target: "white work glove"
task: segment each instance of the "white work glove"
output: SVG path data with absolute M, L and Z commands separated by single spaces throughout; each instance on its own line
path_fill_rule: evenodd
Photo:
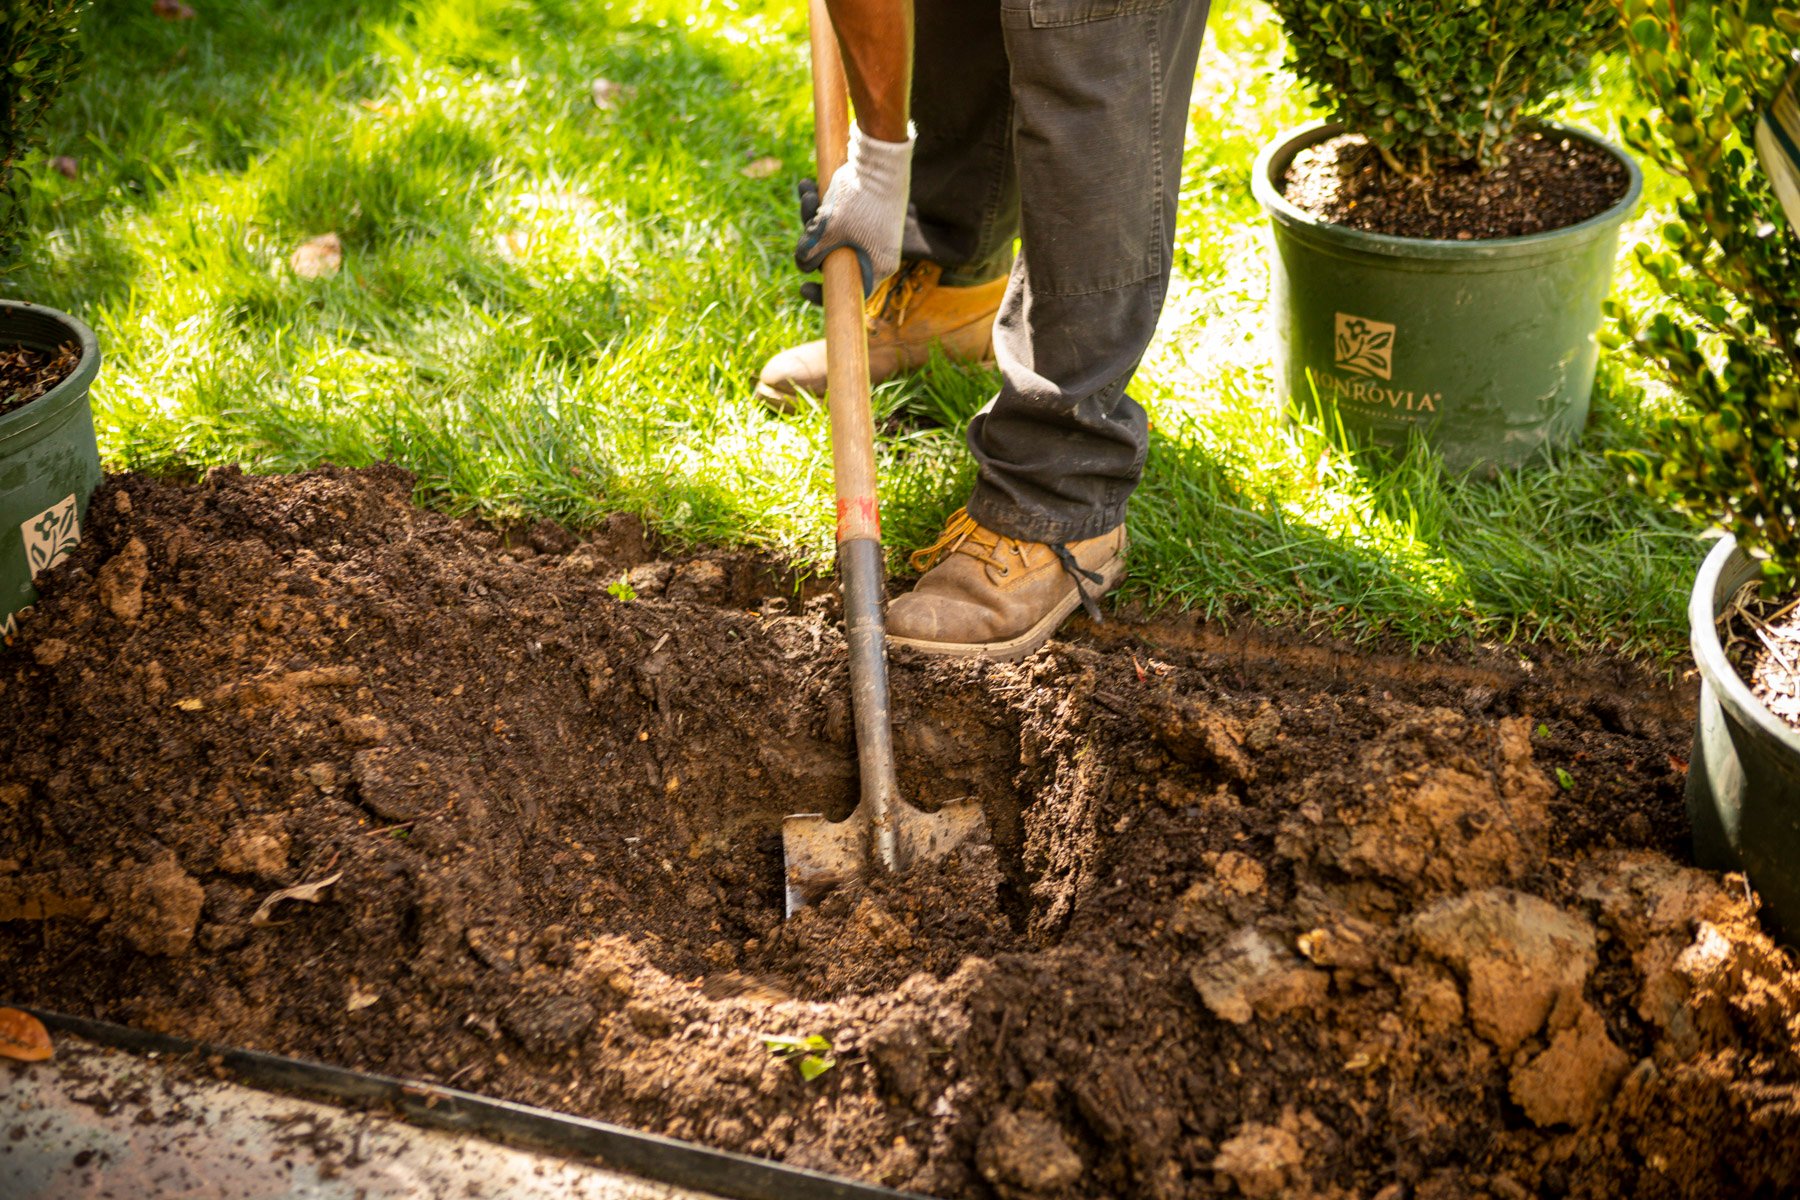
M 915 139 L 910 133 L 905 143 L 886 142 L 865 135 L 859 125 L 852 124 L 847 161 L 835 174 L 821 202 L 816 182 L 804 179 L 799 188 L 804 234 L 796 250 L 796 263 L 805 273 L 819 270 L 829 253 L 846 246 L 854 250 L 861 265 L 865 297 L 898 269 L 909 194 L 912 155 Z

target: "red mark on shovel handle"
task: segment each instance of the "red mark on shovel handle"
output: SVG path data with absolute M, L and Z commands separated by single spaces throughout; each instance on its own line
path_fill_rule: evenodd
M 842 542 L 859 538 L 880 539 L 880 520 L 876 498 L 871 495 L 851 497 L 838 497 L 837 502 L 837 541 Z

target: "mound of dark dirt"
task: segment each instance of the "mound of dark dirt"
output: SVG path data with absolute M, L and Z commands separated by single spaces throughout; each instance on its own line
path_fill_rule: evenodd
M 1090 628 L 1018 665 L 895 664 L 902 787 L 925 804 L 978 796 L 996 833 L 993 853 L 838 893 L 790 923 L 781 919 L 780 817 L 794 811 L 847 812 L 856 793 L 842 641 L 832 623 L 738 558 L 656 561 L 632 528 L 583 543 L 544 528 L 518 545 L 413 508 L 399 471 L 324 471 L 280 479 L 216 472 L 192 488 L 126 476 L 99 493 L 82 550 L 45 581 L 45 601 L 0 660 L 0 946 L 7 1000 L 438 1081 L 950 1197 L 1775 1196 L 1800 1186 L 1800 976 L 1759 928 L 1744 884 L 1679 865 L 1688 704 L 1620 665 L 1579 668 L 1497 654 L 1445 660 L 1388 657 L 1192 624 Z M 828 1040 L 812 1081 L 769 1035 Z M 644 584 L 630 603 L 608 594 L 622 573 Z

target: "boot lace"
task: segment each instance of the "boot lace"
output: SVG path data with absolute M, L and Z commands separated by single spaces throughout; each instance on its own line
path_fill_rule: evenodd
M 1022 564 L 1027 561 L 1026 546 L 1030 545 L 986 529 L 968 515 L 966 508 L 959 508 L 948 520 L 944 530 L 936 542 L 913 553 L 908 560 L 916 571 L 924 572 L 952 553 L 964 553 L 993 568 L 1003 576 L 1009 573 L 1014 559 Z
M 990 567 L 1003 577 L 1009 574 L 1014 559 L 1022 566 L 1029 565 L 1028 548 L 1040 544 L 1025 542 L 990 531 L 970 517 L 965 506 L 952 513 L 938 541 L 911 554 L 908 561 L 915 571 L 925 572 L 951 553 L 964 553 Z M 1084 583 L 1103 584 L 1104 576 L 1081 566 L 1065 543 L 1046 545 L 1073 583 L 1083 608 L 1096 625 L 1104 622 L 1096 601 Z
M 923 291 L 927 289 L 936 278 L 936 273 L 928 261 L 920 259 L 905 262 L 899 271 L 877 286 L 867 302 L 866 311 L 869 317 L 899 325 L 903 323 L 909 309 Z

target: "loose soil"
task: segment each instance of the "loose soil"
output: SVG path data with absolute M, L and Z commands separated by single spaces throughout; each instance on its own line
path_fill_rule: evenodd
M 8 1000 L 455 1085 L 947 1197 L 1777 1197 L 1800 1187 L 1800 975 L 1760 928 L 1744 880 L 1684 867 L 1683 782 L 1693 700 L 1627 665 L 1522 652 L 1370 655 L 1280 632 L 1179 621 L 1085 626 L 1017 665 L 895 662 L 901 785 L 922 804 L 978 796 L 996 836 L 992 852 L 839 893 L 784 922 L 778 821 L 789 811 L 847 812 L 855 796 L 844 652 L 827 593 L 808 598 L 743 556 L 664 558 L 625 520 L 582 542 L 549 525 L 512 540 L 412 508 L 406 475 L 381 469 L 257 479 L 219 470 L 193 486 L 117 477 L 97 493 L 81 550 L 44 580 L 44 600 L 0 662 L 0 957 Z M 825 1037 L 831 1067 L 810 1083 L 763 1036 Z M 607 594 L 627 571 L 639 599 Z
M 0 347 L 0 416 L 13 411 L 45 394 L 73 372 L 80 362 L 80 347 L 72 342 L 52 352 L 23 346 Z
M 1424 239 L 1475 240 L 1524 236 L 1572 226 L 1604 212 L 1623 197 L 1629 184 L 1628 172 L 1615 156 L 1584 140 L 1534 131 L 1519 136 L 1508 150 L 1505 164 L 1485 173 L 1468 166 L 1448 166 L 1427 181 L 1411 180 L 1391 170 L 1363 135 L 1343 134 L 1298 153 L 1284 179 L 1284 196 L 1303 211 L 1334 224 L 1368 232 Z

